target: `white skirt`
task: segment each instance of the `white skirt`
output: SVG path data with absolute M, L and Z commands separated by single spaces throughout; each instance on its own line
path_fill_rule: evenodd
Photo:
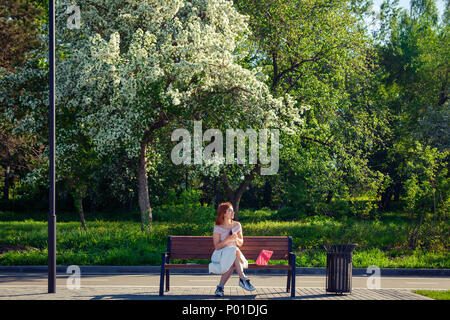
M 231 267 L 234 263 L 236 259 L 236 255 L 237 247 L 232 246 L 230 247 L 226 247 L 219 250 L 214 250 L 214 251 L 211 257 L 211 262 L 209 265 L 209 273 L 218 274 L 223 274 L 227 272 Z M 248 262 L 245 258 L 242 252 L 240 256 L 240 261 L 243 268 L 244 269 L 248 268 Z

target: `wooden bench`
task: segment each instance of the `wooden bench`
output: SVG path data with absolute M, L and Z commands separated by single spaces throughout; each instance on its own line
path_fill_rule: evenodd
M 169 260 L 176 259 L 210 259 L 214 249 L 213 239 L 212 236 L 168 236 L 167 252 L 162 253 L 161 273 L 160 278 L 160 287 L 159 296 L 164 295 L 164 281 L 166 285 L 165 290 L 169 292 L 170 286 L 170 270 L 175 269 L 208 269 L 208 264 L 171 264 Z M 256 260 L 262 249 L 274 251 L 271 260 L 287 260 L 289 265 L 263 265 L 249 264 L 248 269 L 278 269 L 287 270 L 287 283 L 286 292 L 291 292 L 291 297 L 295 297 L 295 255 L 292 250 L 292 237 L 280 236 L 244 236 L 244 244 L 240 248 L 247 260 Z

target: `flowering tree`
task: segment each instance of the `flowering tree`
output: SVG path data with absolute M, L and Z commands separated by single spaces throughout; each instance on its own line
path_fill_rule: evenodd
M 294 126 L 300 119 L 295 110 L 292 99 L 274 98 L 265 84 L 265 79 L 259 69 L 250 70 L 243 67 L 238 63 L 248 54 L 243 46 L 248 30 L 246 18 L 235 10 L 231 1 L 223 0 L 161 1 L 157 0 L 131 1 L 112 0 L 94 2 L 81 0 L 77 2 L 81 9 L 81 28 L 72 30 L 64 27 L 68 15 L 60 14 L 58 18 L 60 45 L 67 48 L 67 54 L 57 68 L 58 100 L 67 107 L 77 107 L 81 127 L 94 142 L 95 150 L 102 156 L 124 146 L 130 157 L 138 158 L 138 192 L 142 230 L 151 232 L 152 213 L 149 199 L 147 176 L 147 161 L 148 149 L 160 130 L 170 123 L 198 119 L 218 117 L 231 125 L 244 122 L 259 127 L 279 126 L 279 115 L 283 114 L 284 127 Z
M 48 185 L 48 146 L 48 128 L 48 79 L 47 66 L 42 63 L 44 59 L 40 53 L 28 60 L 24 67 L 16 68 L 14 73 L 0 73 L 0 118 L 3 128 L 9 129 L 2 132 L 5 138 L 0 145 L 5 152 L 2 163 L 15 163 L 20 162 L 17 156 L 27 151 L 22 157 L 27 157 L 30 171 L 24 180 L 29 186 Z M 98 168 L 99 160 L 93 149 L 92 142 L 86 134 L 80 122 L 77 109 L 72 107 L 66 107 L 59 104 L 55 111 L 57 115 L 56 130 L 56 148 L 55 152 L 56 172 L 56 181 L 64 183 L 73 198 L 76 209 L 80 216 L 82 227 L 86 230 L 82 200 L 86 195 L 89 182 L 93 174 Z M 19 142 L 29 140 L 21 148 Z

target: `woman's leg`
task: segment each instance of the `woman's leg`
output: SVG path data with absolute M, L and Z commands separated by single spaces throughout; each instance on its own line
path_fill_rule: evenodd
M 240 278 L 244 278 L 245 276 L 243 269 L 243 267 L 241 261 L 241 252 L 238 247 L 236 251 L 236 258 L 235 262 L 236 270 L 239 275 Z
M 241 262 L 240 258 L 238 255 L 235 260 L 234 266 L 236 267 L 236 270 L 240 278 L 244 278 L 245 276 Z
M 226 282 L 227 282 L 234 270 L 235 265 L 234 263 L 226 273 L 222 274 L 219 285 L 224 286 Z
M 240 258 L 241 252 L 239 249 L 240 248 L 237 248 L 236 253 L 236 258 L 234 263 L 226 273 L 222 274 L 219 285 L 224 286 L 225 284 L 229 279 L 233 272 L 235 267 L 236 267 L 236 270 L 240 278 L 244 278 L 245 276 L 241 262 Z

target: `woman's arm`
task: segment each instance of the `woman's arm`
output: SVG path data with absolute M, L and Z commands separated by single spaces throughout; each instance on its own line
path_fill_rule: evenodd
M 238 247 L 242 247 L 242 246 L 244 242 L 243 237 L 242 228 L 240 225 L 239 230 L 237 233 L 234 234 L 237 234 L 236 240 L 236 244 Z
M 243 239 L 242 232 L 240 231 L 235 235 L 237 235 L 236 240 L 236 244 L 239 248 L 240 247 L 243 245 Z
M 214 235 L 213 233 L 213 239 L 215 250 L 219 250 L 226 246 L 227 243 L 231 241 L 236 240 L 238 236 L 235 234 L 229 236 L 222 241 L 220 243 L 220 234 L 215 233 Z

